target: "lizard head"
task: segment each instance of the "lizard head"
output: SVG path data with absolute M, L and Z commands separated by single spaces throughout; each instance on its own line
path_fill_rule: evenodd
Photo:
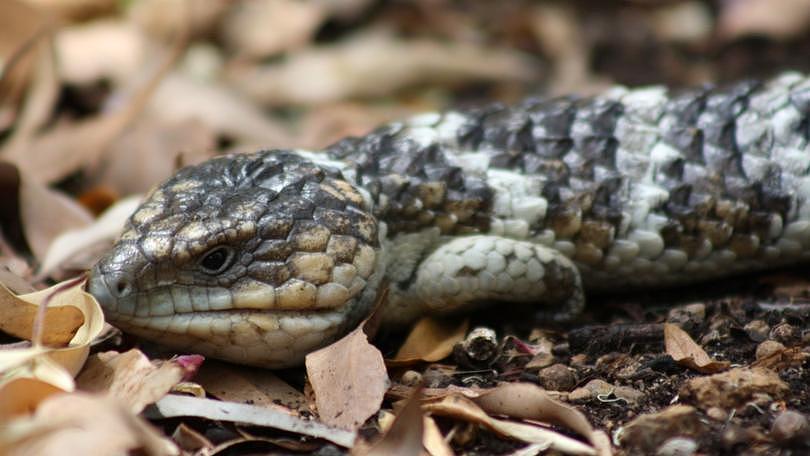
M 264 152 L 222 157 L 184 169 L 151 192 L 129 220 L 119 241 L 91 270 L 88 288 L 100 303 L 108 320 L 123 330 L 178 349 L 247 364 L 276 367 L 300 363 L 305 354 L 336 339 L 367 314 L 375 298 L 381 277 L 378 224 L 370 211 L 370 202 L 336 170 L 321 166 L 290 152 Z

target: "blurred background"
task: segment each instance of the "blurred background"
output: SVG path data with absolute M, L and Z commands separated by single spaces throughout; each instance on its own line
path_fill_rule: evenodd
M 382 123 L 418 112 L 464 107 L 496 101 L 514 102 L 529 94 L 596 93 L 612 85 L 665 84 L 676 87 L 773 75 L 788 70 L 807 71 L 810 66 L 810 0 L 657 0 L 547 1 L 399 0 L 3 0 L 0 4 L 0 264 L 18 276 L 30 277 L 58 233 L 90 224 L 94 216 L 123 196 L 146 191 L 178 168 L 226 151 L 251 151 L 260 148 L 320 148 L 348 135 L 360 135 Z

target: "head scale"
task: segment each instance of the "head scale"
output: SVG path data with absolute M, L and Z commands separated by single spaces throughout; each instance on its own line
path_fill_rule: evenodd
M 335 169 L 319 166 L 291 152 L 262 152 L 252 155 L 239 155 L 217 158 L 197 166 L 187 167 L 152 192 L 129 220 L 123 235 L 110 252 L 92 269 L 89 288 L 102 305 L 109 320 L 126 331 L 175 347 L 237 362 L 275 367 L 298 363 L 306 353 L 336 339 L 370 310 L 381 276 L 378 227 L 367 199 Z

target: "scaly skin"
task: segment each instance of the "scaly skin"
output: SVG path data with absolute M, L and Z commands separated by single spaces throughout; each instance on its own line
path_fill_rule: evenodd
M 300 364 L 305 354 L 340 337 L 368 313 L 384 279 L 390 285 L 384 316 L 390 324 L 404 323 L 426 312 L 452 312 L 490 301 L 558 304 L 551 317 L 566 318 L 582 309 L 585 289 L 670 285 L 796 262 L 810 258 L 810 79 L 793 73 L 764 82 L 743 82 L 727 87 L 670 92 L 662 88 L 614 89 L 596 98 L 531 99 L 515 107 L 494 106 L 476 111 L 424 115 L 382 127 L 366 137 L 345 139 L 322 152 L 278 151 L 223 157 L 183 170 L 151 193 L 130 220 L 118 244 L 92 269 L 89 289 L 101 302 L 110 321 L 126 331 L 181 349 L 242 363 L 273 367 Z

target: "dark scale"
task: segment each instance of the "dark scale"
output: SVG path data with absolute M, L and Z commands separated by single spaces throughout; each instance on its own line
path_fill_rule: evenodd
M 632 109 L 613 99 L 568 97 L 550 98 L 534 97 L 514 107 L 497 104 L 461 113 L 466 118 L 451 143 L 422 145 L 408 138 L 408 124 L 386 126 L 364 137 L 344 140 L 328 149 L 330 157 L 355 163 L 360 184 L 369 189 L 377 202 L 384 202 L 376 215 L 388 221 L 391 232 L 414 231 L 430 226 L 439 226 L 444 233 L 486 232 L 492 195 L 483 176 L 470 176 L 460 167 L 451 165 L 447 158 L 457 150 L 486 152 L 490 157 L 490 166 L 543 177 L 541 195 L 549 202 L 545 219 L 531 228 L 535 233 L 550 227 L 556 231 L 581 215 L 582 220 L 608 224 L 618 234 L 636 181 L 617 165 L 617 152 L 622 146 L 616 127 Z M 656 127 L 659 141 L 680 153 L 677 158 L 652 170 L 654 183 L 669 191 L 669 197 L 651 210 L 668 220 L 660 230 L 666 246 L 694 252 L 704 239 L 710 239 L 714 248 L 727 246 L 734 241 L 733 235 L 767 237 L 771 214 L 778 213 L 786 224 L 795 215 L 788 212 L 797 205 L 779 164 L 772 160 L 770 170 L 761 178 L 746 176 L 742 164 L 743 152 L 735 141 L 736 119 L 749 108 L 749 100 L 766 87 L 758 81 L 745 81 L 728 86 L 672 91 L 656 116 L 642 111 L 640 115 Z M 803 113 L 803 120 L 797 128 L 807 138 L 810 89 L 792 91 L 788 101 Z M 562 238 L 579 239 L 580 233 L 568 234 Z M 433 193 L 433 198 L 424 198 L 424 193 Z
M 375 215 L 387 222 L 391 233 L 416 231 L 428 226 L 439 226 L 445 234 L 486 231 L 489 224 L 488 212 L 491 201 L 491 191 L 484 180 L 475 176 L 466 176 L 461 168 L 450 164 L 446 158 L 445 145 L 435 144 L 423 147 L 405 135 L 396 127 L 384 127 L 362 138 L 348 138 L 328 148 L 330 158 L 349 161 L 356 169 L 358 183 L 371 192 L 376 204 Z

